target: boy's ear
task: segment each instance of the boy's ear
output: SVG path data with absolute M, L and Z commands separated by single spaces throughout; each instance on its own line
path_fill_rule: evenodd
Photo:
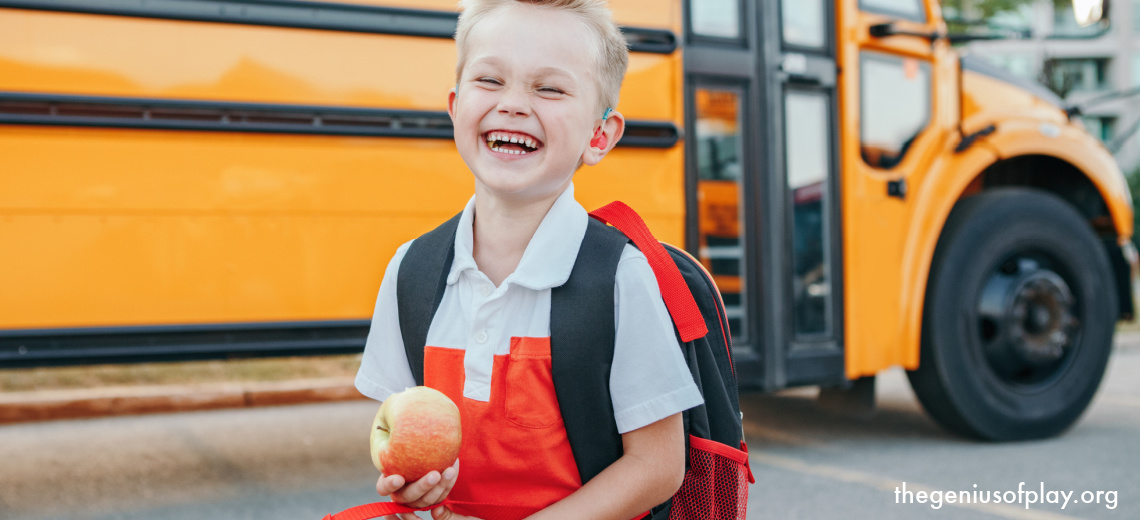
M 600 129 L 602 139 L 597 139 L 591 138 L 591 144 L 583 154 L 581 159 L 583 164 L 591 166 L 598 164 L 617 144 L 623 135 L 625 126 L 624 116 L 620 112 L 612 111 L 607 119 L 602 122 Z M 598 131 L 598 127 L 595 127 L 595 135 Z
M 455 106 L 457 97 L 457 93 L 456 88 L 449 89 L 448 100 L 448 113 L 453 122 L 455 118 Z

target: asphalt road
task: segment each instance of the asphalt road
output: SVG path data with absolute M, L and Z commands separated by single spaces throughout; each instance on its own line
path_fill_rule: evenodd
M 1140 346 L 1119 346 L 1093 405 L 1076 427 L 1059 438 L 1029 443 L 991 444 L 966 441 L 944 433 L 921 412 L 900 371 L 879 376 L 879 411 L 871 418 L 860 418 L 823 410 L 803 391 L 744 398 L 742 403 L 756 484 L 750 490 L 749 519 L 903 518 L 908 519 L 987 519 L 1140 518 L 1140 352 Z M 0 519 L 140 519 L 155 520 L 210 519 L 319 519 L 325 514 L 378 499 L 373 490 L 376 474 L 367 455 L 367 432 L 376 406 L 370 402 L 355 402 L 22 424 L 0 426 Z M 946 492 L 969 497 L 976 491 L 1018 498 L 1018 503 L 949 503 Z M 1033 490 L 1041 501 L 1069 497 L 1069 504 L 1025 503 Z

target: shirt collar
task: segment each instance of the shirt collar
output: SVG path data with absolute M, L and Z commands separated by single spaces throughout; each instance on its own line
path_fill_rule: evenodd
M 541 290 L 561 286 L 568 280 L 588 225 L 589 216 L 585 210 L 574 198 L 574 187 L 571 183 L 566 190 L 560 195 L 546 215 L 530 241 L 515 271 L 505 279 L 503 283 L 511 283 L 535 290 Z M 461 273 L 469 269 L 478 270 L 473 257 L 474 196 L 468 202 L 460 218 L 455 239 L 455 256 L 447 280 L 448 285 L 456 284 Z

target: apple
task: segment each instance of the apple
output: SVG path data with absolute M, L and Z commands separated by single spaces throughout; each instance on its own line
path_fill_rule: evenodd
M 454 402 L 440 391 L 425 386 L 417 386 L 392 395 L 382 403 L 374 419 L 370 439 L 371 456 L 374 466 L 385 475 L 402 475 L 408 484 L 418 480 L 433 470 L 441 473 L 455 462 L 459 454 L 461 439 L 460 413 Z

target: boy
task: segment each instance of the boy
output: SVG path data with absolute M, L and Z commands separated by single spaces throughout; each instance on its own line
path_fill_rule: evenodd
M 522 505 L 539 511 L 530 518 L 578 518 L 628 520 L 667 500 L 679 488 L 686 467 L 681 412 L 703 402 L 679 349 L 654 276 L 643 254 L 627 244 L 618 266 L 615 290 L 616 339 L 610 385 L 614 411 L 625 454 L 584 486 L 579 479 L 550 381 L 550 291 L 567 281 L 590 217 L 573 198 L 572 176 L 579 166 L 598 164 L 622 136 L 624 116 L 613 111 L 628 58 L 626 44 L 602 0 L 464 0 L 456 37 L 458 50 L 457 83 L 448 98 L 457 149 L 475 178 L 475 194 L 461 216 L 445 293 L 429 329 L 424 355 L 424 384 L 440 389 L 459 405 L 463 422 L 462 479 L 457 465 L 407 484 L 399 475 L 381 475 L 377 492 L 414 507 L 431 507 L 446 498 L 456 502 Z M 356 385 L 364 395 L 380 400 L 415 383 L 407 361 L 396 309 L 396 274 L 410 242 L 399 249 L 386 270 Z M 435 518 L 456 519 L 491 513 L 489 509 L 435 507 Z

